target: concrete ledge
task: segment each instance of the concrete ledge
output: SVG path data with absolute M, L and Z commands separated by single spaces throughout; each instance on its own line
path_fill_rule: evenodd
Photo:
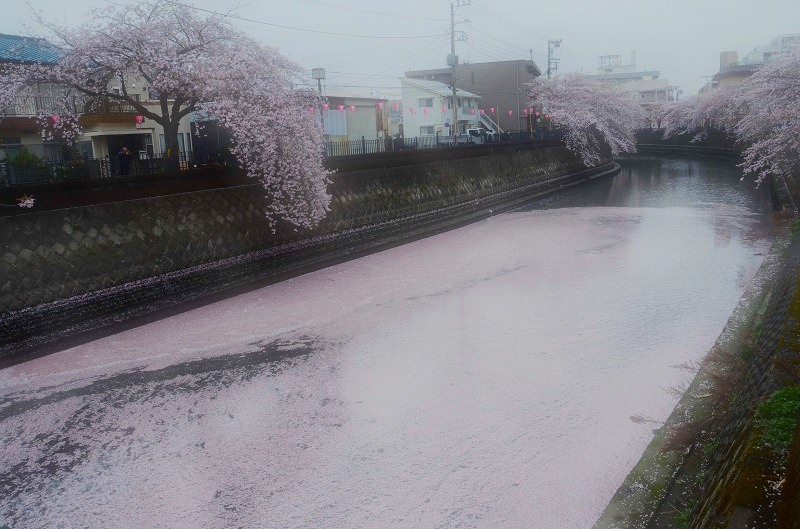
M 680 145 L 658 144 L 637 144 L 637 152 L 641 154 L 673 154 L 685 156 L 719 157 L 737 160 L 741 158 L 741 151 L 736 149 L 710 147 L 699 145 Z

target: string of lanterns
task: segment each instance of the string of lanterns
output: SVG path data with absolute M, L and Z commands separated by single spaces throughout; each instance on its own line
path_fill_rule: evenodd
M 529 116 L 539 118 L 541 112 L 535 111 L 533 107 L 522 109 L 521 115 L 525 117 Z M 355 112 L 357 105 L 352 105 L 337 104 L 337 110 L 343 113 L 347 108 L 351 112 Z M 322 103 L 322 109 L 326 111 L 330 110 L 330 103 Z M 398 102 L 392 105 L 393 111 L 397 112 L 400 110 Z M 486 109 L 477 109 L 478 113 L 482 116 L 486 115 Z M 377 102 L 377 109 L 382 110 L 384 106 L 384 102 Z M 429 115 L 429 107 L 423 107 L 423 115 Z M 494 107 L 490 107 L 489 114 L 496 114 L 496 110 L 500 111 Z M 416 114 L 415 108 L 410 106 L 408 109 L 410 114 Z M 515 112 L 509 109 L 506 114 L 512 118 Z M 470 115 L 476 115 L 476 109 L 470 108 Z M 447 112 L 447 107 L 444 105 L 441 106 L 442 113 Z M 313 106 L 308 107 L 309 112 L 314 112 L 315 110 Z M 549 119 L 549 114 L 544 114 L 543 119 Z M 58 118 L 54 115 L 54 122 Z

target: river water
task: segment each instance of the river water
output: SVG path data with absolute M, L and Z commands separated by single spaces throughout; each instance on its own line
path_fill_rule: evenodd
M 324 528 L 590 528 L 651 439 L 655 425 L 631 421 L 635 414 L 663 422 L 676 402 L 669 389 L 688 380 L 677 364 L 701 358 L 714 342 L 774 240 L 767 193 L 739 180 L 738 170 L 730 162 L 640 157 L 626 161 L 621 174 L 542 199 L 530 207 L 296 278 L 0 371 L 0 523 L 13 527 Z

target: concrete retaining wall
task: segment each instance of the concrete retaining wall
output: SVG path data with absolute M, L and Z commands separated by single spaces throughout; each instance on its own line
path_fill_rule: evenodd
M 137 316 L 157 307 L 321 263 L 485 216 L 487 210 L 500 208 L 591 174 L 564 148 L 531 149 L 521 146 L 470 158 L 381 167 L 337 173 L 331 188 L 333 199 L 328 217 L 314 231 L 298 231 L 283 225 L 273 235 L 264 218 L 265 204 L 258 185 L 243 185 L 26 214 L 0 219 L 0 358 L 60 339 L 63 333 L 73 334 L 104 326 L 111 321 Z

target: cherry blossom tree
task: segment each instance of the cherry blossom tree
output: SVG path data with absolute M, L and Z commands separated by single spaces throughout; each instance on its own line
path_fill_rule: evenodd
M 608 149 L 613 156 L 623 152 L 635 152 L 635 130 L 642 127 L 647 117 L 632 95 L 613 83 L 588 79 L 581 74 L 571 73 L 549 79 L 537 78 L 528 85 L 528 95 L 537 108 L 541 107 L 559 127 L 565 131 L 564 141 L 568 149 L 580 157 L 588 167 L 601 163 L 603 150 Z
M 734 127 L 737 139 L 745 148 L 742 166 L 746 174 L 752 174 L 758 183 L 770 175 L 800 178 L 800 45 L 766 63 L 749 78 L 743 82 L 739 98 L 742 106 L 748 110 Z
M 749 78 L 738 84 L 715 88 L 672 105 L 668 112 L 669 124 L 664 136 L 687 133 L 694 134 L 693 141 L 704 141 L 710 123 L 727 131 L 744 150 L 742 167 L 745 173 L 753 175 L 758 184 L 771 175 L 784 178 L 800 176 L 800 73 L 800 46 L 777 55 L 763 65 Z
M 700 142 L 707 138 L 709 128 L 713 126 L 731 133 L 743 114 L 746 110 L 741 97 L 741 88 L 736 85 L 728 85 L 710 90 L 667 105 L 665 120 L 667 124 L 664 134 L 665 138 L 683 134 L 693 134 L 692 142 Z
M 163 127 L 167 157 L 176 160 L 179 121 L 193 112 L 218 120 L 232 132 L 233 152 L 249 176 L 261 180 L 268 199 L 270 223 L 280 218 L 301 226 L 312 226 L 326 215 L 330 199 L 327 190 L 330 175 L 322 166 L 321 100 L 313 90 L 304 88 L 300 67 L 271 48 L 262 45 L 233 28 L 222 15 L 201 16 L 188 5 L 156 0 L 118 8 L 105 6 L 78 28 L 65 28 L 42 21 L 53 35 L 52 41 L 62 52 L 57 65 L 17 65 L 6 68 L 0 78 L 0 106 L 45 84 L 57 88 L 58 106 L 38 120 L 45 134 L 74 141 L 80 133 L 80 115 L 108 101 L 126 104 Z

